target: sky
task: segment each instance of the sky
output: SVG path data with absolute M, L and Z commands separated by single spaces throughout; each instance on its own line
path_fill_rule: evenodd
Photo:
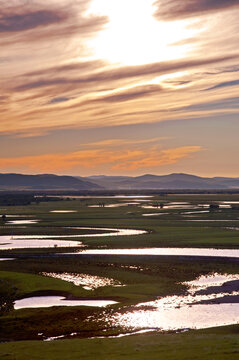
M 0 173 L 20 173 L 29 174 L 50 173 L 82 176 L 99 175 L 123 175 L 138 176 L 146 173 L 159 174 L 181 172 L 204 176 L 228 176 L 239 177 L 239 61 L 238 39 L 239 29 L 239 0 L 24 0 L 0 1 Z

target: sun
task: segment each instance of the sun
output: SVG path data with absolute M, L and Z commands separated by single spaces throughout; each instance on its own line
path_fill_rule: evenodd
M 107 16 L 109 21 L 105 29 L 101 32 L 91 41 L 89 45 L 92 49 L 96 57 L 107 60 L 112 63 L 120 63 L 126 65 L 135 65 L 168 60 L 183 58 L 189 50 L 188 45 L 175 45 L 178 43 L 195 35 L 196 29 L 191 28 L 188 22 L 183 21 L 165 22 L 159 22 L 154 17 L 154 10 L 153 0 L 93 0 L 90 9 L 91 13 Z

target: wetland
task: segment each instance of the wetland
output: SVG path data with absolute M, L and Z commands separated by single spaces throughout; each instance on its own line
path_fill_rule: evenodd
M 209 347 L 225 335 L 230 339 L 234 339 L 239 320 L 239 210 L 230 206 L 239 202 L 239 194 L 161 195 L 142 197 L 138 195 L 103 197 L 78 197 L 22 206 L 8 206 L 4 211 L 7 220 L 0 220 L 0 267 L 1 291 L 6 299 L 8 312 L 2 305 L 0 320 L 0 354 L 9 354 L 7 359 L 13 359 L 16 354 L 22 359 L 26 351 L 33 351 L 36 360 L 38 348 L 45 349 L 45 339 L 54 348 L 59 360 L 67 358 L 59 352 L 64 342 L 66 348 L 74 343 L 77 348 L 86 344 L 90 347 L 85 357 L 93 360 L 92 347 L 97 351 L 100 340 L 103 349 L 107 343 L 107 349 L 128 345 L 129 353 L 140 342 L 141 354 L 146 354 L 148 340 L 157 347 L 164 335 L 169 356 L 162 353 L 162 359 L 170 359 L 171 346 L 180 340 L 190 352 L 189 341 L 197 345 L 211 340 Z M 233 354 L 226 358 L 233 359 Z

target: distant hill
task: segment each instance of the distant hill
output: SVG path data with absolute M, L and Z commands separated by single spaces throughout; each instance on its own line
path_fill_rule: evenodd
M 82 178 L 77 178 L 70 176 L 59 176 L 51 174 L 34 175 L 12 174 L 0 174 L 0 190 L 88 190 L 101 189 L 100 185 L 91 182 L 86 179 Z
M 75 191 L 113 190 L 216 190 L 239 189 L 239 178 L 217 177 L 209 178 L 180 173 L 174 173 L 176 174 L 162 175 L 163 176 L 148 174 L 136 177 L 124 176 L 106 176 L 102 175 L 98 176 L 82 177 L 64 176 L 60 176 L 52 174 L 30 175 L 16 174 L 0 174 L 0 190 L 5 191 L 11 190 L 48 191 L 46 190 L 61 191 L 61 190 L 68 191 L 74 190 Z
M 157 175 L 148 174 L 136 177 L 118 176 L 93 176 L 86 178 L 86 179 L 95 183 L 106 189 L 113 189 L 117 190 L 124 189 L 143 189 L 141 190 L 150 189 L 174 189 L 172 190 L 181 189 L 186 189 L 190 190 L 195 189 L 199 190 L 214 189 L 228 189 L 239 188 L 239 178 L 225 178 L 221 177 L 207 178 L 187 174 L 179 173 L 172 174 L 159 176 Z

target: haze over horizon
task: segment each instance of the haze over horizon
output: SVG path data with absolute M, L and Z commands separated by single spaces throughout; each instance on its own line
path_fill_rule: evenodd
M 235 0 L 192 0 L 184 2 L 180 0 L 50 0 L 46 2 L 42 0 L 15 0 L 11 2 L 0 0 L 0 47 L 1 88 L 0 101 L 1 114 L 0 131 L 0 173 L 19 173 L 28 174 L 51 173 L 62 175 L 85 176 L 100 174 L 137 176 L 149 173 L 159 175 L 174 173 L 184 173 L 208 177 L 220 176 L 239 177 L 238 143 L 239 123 L 238 119 L 239 107 L 238 22 L 239 2 Z

